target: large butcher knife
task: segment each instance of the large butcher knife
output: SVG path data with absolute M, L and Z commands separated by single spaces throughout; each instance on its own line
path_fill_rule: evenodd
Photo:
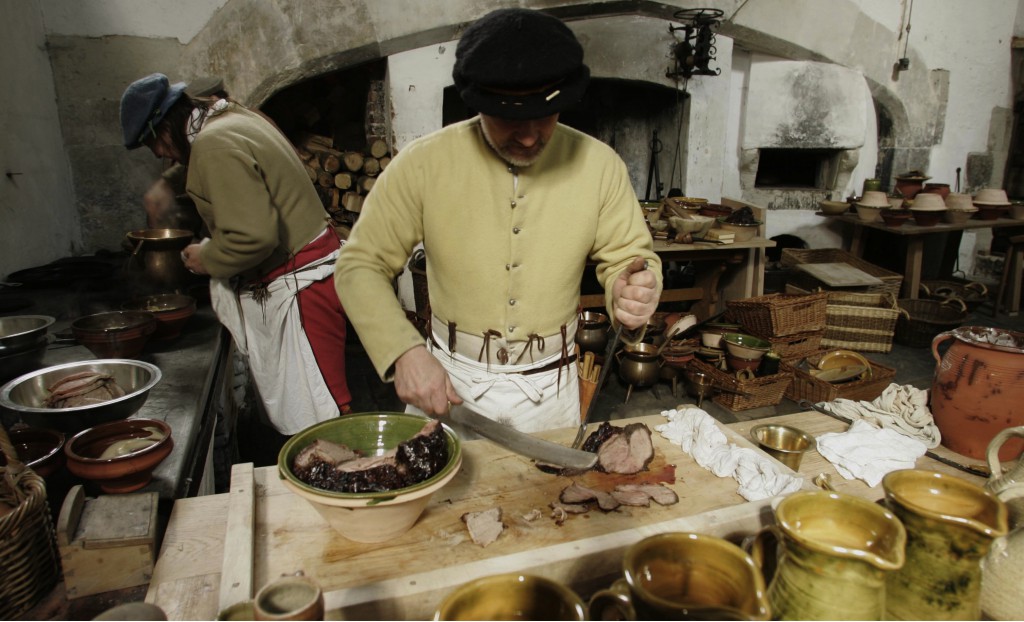
M 537 438 L 479 414 L 464 404 L 451 406 L 449 413 L 452 421 L 485 438 L 516 453 L 547 464 L 575 469 L 590 469 L 596 464 L 598 456 L 594 453 L 574 449 Z

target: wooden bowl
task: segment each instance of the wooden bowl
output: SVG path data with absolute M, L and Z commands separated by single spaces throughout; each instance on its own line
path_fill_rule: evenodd
M 190 296 L 179 294 L 158 294 L 132 300 L 122 306 L 124 310 L 145 312 L 152 313 L 158 324 L 150 337 L 154 340 L 165 340 L 172 339 L 180 335 L 186 323 L 196 313 L 196 299 Z
M 72 322 L 71 330 L 76 340 L 87 348 L 98 358 L 117 358 L 132 359 L 140 355 L 157 327 L 157 320 L 152 313 L 140 311 L 109 311 L 81 317 Z
M 721 217 L 717 219 L 717 228 L 721 229 L 725 231 L 735 233 L 735 242 L 742 242 L 750 240 L 756 235 L 758 228 L 763 223 L 759 222 L 748 224 L 738 224 L 725 222 L 725 218 Z
M 171 428 L 166 422 L 155 419 L 127 419 L 98 425 L 77 434 L 64 446 L 68 469 L 76 476 L 96 483 L 106 493 L 125 493 L 141 489 L 151 481 L 153 471 L 170 453 L 174 446 Z

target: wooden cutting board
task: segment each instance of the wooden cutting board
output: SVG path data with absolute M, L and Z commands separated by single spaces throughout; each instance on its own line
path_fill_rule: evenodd
M 759 513 L 767 502 L 749 503 L 737 494 L 734 479 L 718 477 L 699 466 L 689 455 L 654 432 L 655 458 L 648 471 L 630 477 L 591 472 L 575 478 L 543 473 L 529 460 L 483 440 L 464 442 L 464 463 L 458 475 L 438 493 L 413 529 L 393 541 L 369 545 L 349 541 L 331 530 L 309 503 L 285 489 L 273 467 L 253 471 L 254 487 L 232 481 L 232 492 L 250 490 L 254 496 L 253 541 L 227 536 L 221 587 L 245 584 L 251 566 L 251 585 L 259 586 L 281 575 L 301 571 L 317 580 L 324 589 L 328 611 L 349 619 L 428 619 L 444 595 L 473 577 L 504 572 L 534 572 L 565 581 L 583 594 L 606 586 L 620 573 L 621 556 L 627 546 L 645 536 L 663 531 L 752 532 L 760 526 Z M 673 506 L 627 507 L 608 513 L 595 509 L 584 515 L 571 515 L 560 525 L 553 517 L 549 506 L 572 481 L 609 491 L 620 483 L 664 482 L 677 492 L 681 502 Z M 472 542 L 461 519 L 462 514 L 501 506 L 506 530 L 486 548 Z M 620 426 L 640 420 L 652 429 L 666 420 L 660 415 L 615 422 Z M 249 507 L 245 501 L 229 503 L 228 525 L 239 525 L 232 510 Z M 550 439 L 569 444 L 572 431 L 560 430 Z M 752 447 L 749 441 L 723 429 L 735 444 Z
M 831 287 L 850 287 L 880 285 L 883 281 L 849 264 L 841 262 L 829 263 L 799 264 L 796 267 Z

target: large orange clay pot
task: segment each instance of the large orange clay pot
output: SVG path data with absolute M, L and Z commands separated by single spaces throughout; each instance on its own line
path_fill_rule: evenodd
M 930 396 L 930 408 L 947 448 L 970 457 L 984 460 L 988 443 L 1003 429 L 1024 425 L 1024 333 L 988 327 L 966 326 L 938 334 L 932 341 L 932 353 L 937 363 Z M 999 460 L 1006 461 L 1017 458 L 1024 450 L 1024 440 L 1015 439 L 1005 443 L 999 453 Z M 938 349 L 941 343 L 953 340 L 941 359 Z

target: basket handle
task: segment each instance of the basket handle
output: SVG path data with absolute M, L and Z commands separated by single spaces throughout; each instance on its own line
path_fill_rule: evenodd
M 7 466 L 0 469 L 0 471 L 9 488 L 13 491 L 16 501 L 20 504 L 26 496 L 18 482 L 24 473 L 32 473 L 19 458 L 16 450 L 10 439 L 5 426 L 0 425 L 0 447 L 7 462 Z
M 967 310 L 967 306 L 965 302 L 961 298 L 954 296 L 950 296 L 940 304 L 944 306 L 950 303 L 954 302 L 959 304 L 961 313 L 965 313 Z
M 898 311 L 900 316 L 902 316 L 909 320 L 911 319 L 909 312 L 905 309 L 901 307 L 899 307 Z
M 978 282 L 972 282 L 966 285 L 965 284 L 965 289 L 974 289 L 978 290 L 979 294 L 984 297 L 988 295 L 988 290 L 985 284 Z
M 932 293 L 928 287 L 925 283 L 921 283 L 919 286 L 919 291 L 923 293 L 925 297 L 931 297 Z

